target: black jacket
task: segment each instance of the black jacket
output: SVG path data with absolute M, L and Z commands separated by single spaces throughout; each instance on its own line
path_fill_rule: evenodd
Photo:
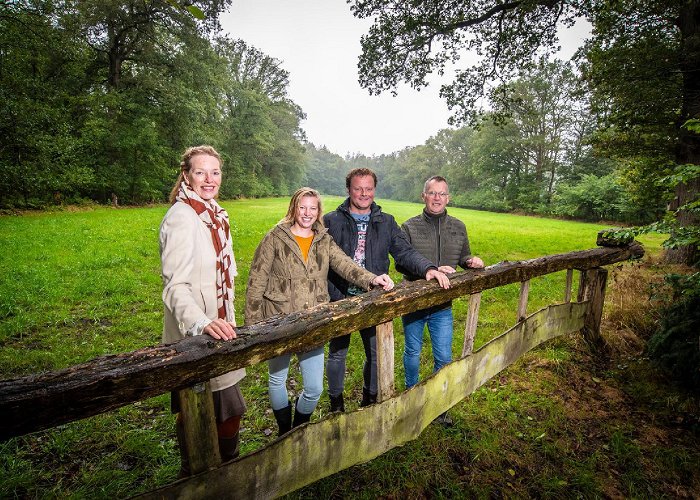
M 412 247 L 392 216 L 382 212 L 380 207 L 372 202 L 367 234 L 365 256 L 365 266 L 368 271 L 378 275 L 387 273 L 390 265 L 389 254 L 393 257 L 396 263 L 414 275 L 424 277 L 428 270 L 437 268 L 434 264 L 424 257 Z M 357 225 L 349 211 L 349 197 L 334 211 L 324 215 L 324 223 L 333 239 L 348 256 L 353 256 L 357 246 Z M 349 283 L 331 270 L 328 275 L 328 287 L 331 301 L 336 301 L 345 298 Z

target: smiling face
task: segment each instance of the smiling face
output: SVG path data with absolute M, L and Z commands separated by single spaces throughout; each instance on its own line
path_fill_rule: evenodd
M 300 229 L 304 230 L 305 232 L 310 230 L 318 218 L 319 210 L 319 202 L 317 197 L 310 195 L 306 196 L 302 196 L 300 199 L 296 209 L 294 221 L 296 226 Z
M 426 210 L 433 215 L 438 215 L 444 212 L 449 200 L 448 187 L 447 182 L 434 180 L 429 183 L 426 189 L 422 194 L 422 198 L 425 204 Z
M 206 154 L 197 154 L 190 159 L 190 168 L 185 175 L 188 184 L 195 192 L 199 197 L 206 201 L 214 199 L 218 194 L 222 178 L 221 166 L 219 160 L 213 156 Z
M 375 184 L 374 179 L 371 175 L 353 176 L 348 191 L 349 197 L 350 211 L 359 214 L 366 214 L 370 212 L 370 207 L 374 200 L 375 192 Z

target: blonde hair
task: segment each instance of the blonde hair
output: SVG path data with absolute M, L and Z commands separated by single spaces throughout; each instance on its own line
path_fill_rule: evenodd
M 221 168 L 223 165 L 220 154 L 211 146 L 207 145 L 200 145 L 187 148 L 181 157 L 180 168 L 180 173 L 175 184 L 172 189 L 169 196 L 169 202 L 174 203 L 181 184 L 185 179 L 185 176 L 189 171 L 191 167 L 191 160 L 194 156 L 203 154 L 211 156 L 217 159 Z
M 308 196 L 317 198 L 318 204 L 318 216 L 317 220 L 323 228 L 323 220 L 322 218 L 323 214 L 321 197 L 318 191 L 309 187 L 301 187 L 292 195 L 286 215 L 281 222 L 286 223 L 294 224 L 295 220 L 296 210 L 300 203 L 302 198 Z

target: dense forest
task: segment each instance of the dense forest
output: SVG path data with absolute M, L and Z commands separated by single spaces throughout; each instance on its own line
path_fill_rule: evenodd
M 677 22 L 682 2 L 621 2 L 614 7 L 583 3 L 574 10 L 567 3 L 551 2 L 551 8 L 537 2 L 517 18 L 518 8 L 492 12 L 502 17 L 501 24 L 540 20 L 529 27 L 532 37 L 521 40 L 525 32 L 503 31 L 498 39 L 480 38 L 486 62 L 494 49 L 501 68 L 488 74 L 488 63 L 441 90 L 455 114 L 453 123 L 419 145 L 386 155 L 369 157 L 359 154 L 343 157 L 306 141 L 301 125 L 305 112 L 288 97 L 288 74 L 279 61 L 244 42 L 222 34 L 217 17 L 231 7 L 231 0 L 199 0 L 185 4 L 172 0 L 137 1 L 133 0 L 30 0 L 2 2 L 0 9 L 0 103 L 3 113 L 0 161 L 6 173 L 0 193 L 0 208 L 31 208 L 87 201 L 139 204 L 164 201 L 175 178 L 179 153 L 190 144 L 210 143 L 222 152 L 226 166 L 222 198 L 286 195 L 303 183 L 330 194 L 343 194 L 345 172 L 358 165 L 374 168 L 380 176 L 379 197 L 417 201 L 425 177 L 440 173 L 449 179 L 455 205 L 497 211 L 519 211 L 584 219 L 644 223 L 660 218 L 678 185 L 678 148 L 685 132 L 681 125 L 686 92 L 682 68 L 682 33 Z M 434 14 L 379 1 L 350 5 L 357 18 L 392 11 L 391 33 L 377 24 L 363 40 L 359 82 L 374 94 L 390 88 L 402 79 L 420 88 L 427 73 L 438 70 L 459 50 L 479 48 L 454 38 L 460 24 L 450 25 L 450 17 L 469 15 L 446 5 L 440 12 L 442 48 L 414 61 L 391 45 L 419 48 L 438 32 L 424 34 L 411 19 Z M 554 59 L 552 32 L 544 23 L 558 4 L 561 11 L 551 23 L 566 23 L 584 15 L 595 26 L 591 37 L 570 63 Z M 476 107 L 475 81 L 481 82 L 482 107 Z M 398 59 L 412 63 L 394 68 Z M 476 10 L 480 2 L 466 3 Z

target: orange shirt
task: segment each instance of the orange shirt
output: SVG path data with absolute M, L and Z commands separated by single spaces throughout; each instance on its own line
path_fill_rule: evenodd
M 294 234 L 294 237 L 300 248 L 305 262 L 308 260 L 308 255 L 310 248 L 312 242 L 314 237 L 313 235 L 308 237 L 301 237 Z

